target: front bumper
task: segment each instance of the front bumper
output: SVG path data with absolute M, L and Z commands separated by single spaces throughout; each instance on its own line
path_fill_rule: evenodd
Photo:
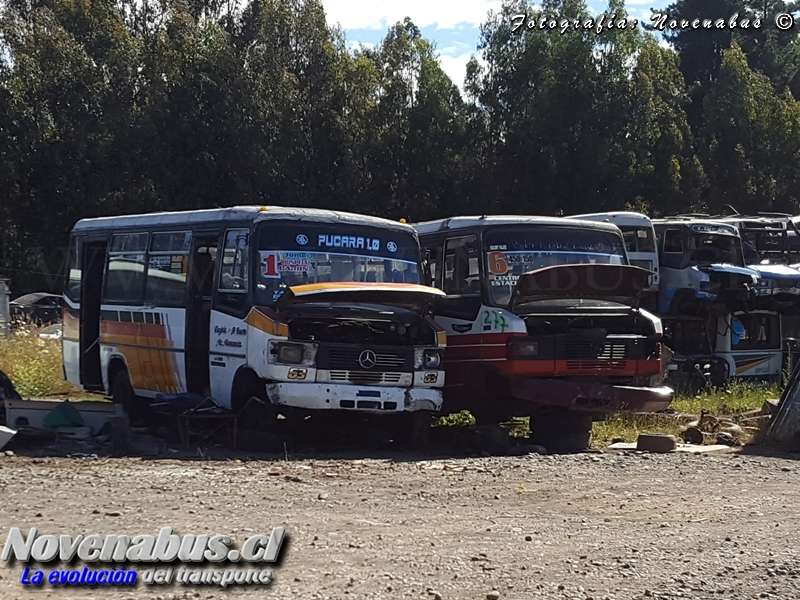
M 266 386 L 267 396 L 274 405 L 313 410 L 345 410 L 357 412 L 380 414 L 423 411 L 440 411 L 442 404 L 442 393 L 441 389 L 425 388 L 409 388 L 382 386 L 364 386 L 343 384 L 289 383 L 273 383 Z
M 578 411 L 597 412 L 654 412 L 666 409 L 674 398 L 673 389 L 666 387 L 634 387 L 587 381 L 521 377 L 510 377 L 510 388 L 512 396 L 517 400 Z

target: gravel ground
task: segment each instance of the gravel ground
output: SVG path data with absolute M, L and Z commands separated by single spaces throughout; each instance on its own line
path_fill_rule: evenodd
M 188 585 L 86 588 L 79 586 L 21 586 L 21 563 L 0 567 L 0 598 L 31 598 L 31 592 L 59 598 L 207 598 L 230 597 L 346 599 L 350 598 L 505 599 L 602 599 L 717 598 L 729 600 L 759 598 L 800 598 L 800 526 L 797 508 L 800 474 L 796 455 L 760 455 L 748 449 L 712 455 L 618 453 L 442 459 L 374 451 L 369 459 L 331 453 L 325 459 L 261 460 L 227 460 L 4 456 L 0 457 L 0 538 L 4 544 L 9 527 L 37 527 L 41 534 L 157 534 L 160 527 L 171 526 L 179 533 L 229 534 L 240 547 L 245 538 L 283 524 L 288 536 L 271 586 Z

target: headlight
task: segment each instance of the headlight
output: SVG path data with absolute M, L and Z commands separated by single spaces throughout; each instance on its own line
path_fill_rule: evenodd
M 441 357 L 439 352 L 431 351 L 425 351 L 423 354 L 423 368 L 432 370 L 438 368 L 441 363 Z
M 699 290 L 706 292 L 712 292 L 716 290 L 717 286 L 716 282 L 706 281 L 701 281 L 699 284 Z
M 519 340 L 512 340 L 507 341 L 507 357 L 510 359 L 525 359 L 538 357 L 539 351 L 539 342 L 527 339 Z
M 279 344 L 276 349 L 277 358 L 279 362 L 291 364 L 297 364 L 302 362 L 304 348 L 302 345 L 294 344 L 290 344 Z

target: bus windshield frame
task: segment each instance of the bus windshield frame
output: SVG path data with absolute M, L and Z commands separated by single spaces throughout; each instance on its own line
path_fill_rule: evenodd
M 656 254 L 656 241 L 652 226 L 642 225 L 627 225 L 621 224 L 617 226 L 622 232 L 627 254 Z
M 741 236 L 726 232 L 704 232 L 688 231 L 686 258 L 687 266 L 698 266 L 717 263 L 728 264 L 741 267 L 745 266 Z
M 523 274 L 549 266 L 592 263 L 629 265 L 622 235 L 603 229 L 563 226 L 555 227 L 522 224 L 491 228 L 484 232 L 483 239 L 485 274 L 485 283 L 487 294 L 493 305 L 500 307 L 508 307 L 519 277 Z
M 256 304 L 272 306 L 290 286 L 315 283 L 362 282 L 366 284 L 388 282 L 418 284 L 422 282 L 421 255 L 417 237 L 410 232 L 359 224 L 292 221 L 265 221 L 256 226 L 255 235 L 256 271 L 254 275 Z

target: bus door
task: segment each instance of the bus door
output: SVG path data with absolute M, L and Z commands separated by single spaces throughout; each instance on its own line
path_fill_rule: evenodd
M 213 284 L 216 262 L 219 234 L 215 232 L 194 232 L 189 268 L 188 297 L 186 316 L 186 379 L 188 391 L 200 394 L 208 394 L 210 390 L 209 359 L 209 345 Z
M 104 270 L 107 259 L 107 240 L 90 240 L 83 241 L 82 256 L 82 280 L 79 319 L 80 319 L 79 336 L 80 358 L 79 356 L 80 379 L 82 387 L 87 390 L 103 390 L 103 384 L 100 351 L 100 317 Z

